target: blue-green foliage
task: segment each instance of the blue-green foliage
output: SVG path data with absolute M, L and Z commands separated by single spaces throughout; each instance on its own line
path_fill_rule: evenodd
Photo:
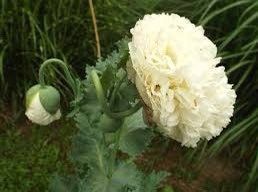
M 114 52 L 104 60 L 99 60 L 95 67 L 87 67 L 86 72 L 88 77 L 84 82 L 84 98 L 81 102 L 74 117 L 78 131 L 77 135 L 73 139 L 73 148 L 71 153 L 71 157 L 77 168 L 76 173 L 69 178 L 62 178 L 56 177 L 51 186 L 51 191 L 92 192 L 155 192 L 159 186 L 161 181 L 169 174 L 162 172 L 143 173 L 139 170 L 134 162 L 135 158 L 145 150 L 153 137 L 153 133 L 151 128 L 147 127 L 143 120 L 142 109 L 131 115 L 121 119 L 113 119 L 107 116 L 104 112 L 98 101 L 93 84 L 90 77 L 91 70 L 97 70 L 100 76 L 108 103 L 110 108 L 114 111 L 126 110 L 134 105 L 137 99 L 137 95 L 135 89 L 126 78 L 122 78 L 126 73 L 123 68 L 128 56 L 127 39 L 118 43 L 119 51 Z M 118 104 L 124 103 L 123 107 Z M 128 85 L 129 89 L 125 89 Z

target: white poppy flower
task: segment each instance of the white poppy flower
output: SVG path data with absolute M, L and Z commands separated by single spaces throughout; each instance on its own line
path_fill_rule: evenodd
M 59 93 L 54 87 L 50 86 L 45 86 L 43 87 L 39 85 L 35 85 L 27 91 L 26 96 L 26 116 L 33 122 L 40 125 L 47 125 L 56 120 L 60 119 L 61 115 L 60 108 L 59 110 L 60 104 L 60 95 Z
M 174 14 L 153 14 L 151 15 L 146 15 L 143 19 L 138 21 L 133 29 L 131 29 L 132 36 L 132 40 L 129 44 L 130 56 L 131 60 L 127 64 L 127 70 L 129 79 L 134 82 L 144 102 L 152 111 L 152 119 L 165 134 L 181 143 L 185 146 L 195 147 L 201 138 L 209 140 L 213 137 L 218 136 L 230 121 L 233 111 L 236 95 L 225 74 L 224 67 L 216 65 L 220 62 L 221 58 L 216 58 L 217 48 L 204 34 L 204 29 L 200 26 L 196 26 L 187 19 Z

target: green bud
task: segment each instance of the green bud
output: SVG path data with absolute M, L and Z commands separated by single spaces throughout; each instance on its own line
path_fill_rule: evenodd
M 58 90 L 51 86 L 43 86 L 45 87 L 41 87 L 39 91 L 39 95 L 40 101 L 42 105 L 45 109 L 45 110 L 51 114 L 55 114 L 60 107 L 60 95 L 58 91 Z
M 52 86 L 42 86 L 38 84 L 36 85 L 35 85 L 28 90 L 26 94 L 26 108 L 28 108 L 29 107 L 31 102 L 36 94 L 39 93 L 40 102 L 41 104 L 47 112 L 51 114 L 55 114 L 60 107 L 60 95 L 57 89 Z
M 120 119 L 113 119 L 108 116 L 105 114 L 103 114 L 100 119 L 100 127 L 103 127 L 104 131 L 107 132 L 116 132 L 114 131 L 118 130 L 119 126 L 120 128 L 122 124 L 122 120 Z

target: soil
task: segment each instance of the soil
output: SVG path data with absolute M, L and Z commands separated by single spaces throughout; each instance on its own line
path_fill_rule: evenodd
M 170 172 L 171 174 L 167 179 L 164 184 L 166 185 L 173 186 L 173 188 L 180 192 L 199 192 L 210 191 L 206 185 L 211 185 L 212 189 L 215 186 L 219 186 L 223 183 L 233 183 L 238 181 L 241 176 L 241 172 L 238 168 L 233 166 L 231 161 L 222 156 L 218 156 L 205 161 L 198 161 L 192 162 L 195 160 L 186 160 L 185 148 L 180 146 L 177 142 L 171 142 L 164 148 L 164 146 L 160 146 L 160 142 L 156 142 L 152 148 L 142 156 L 137 161 L 144 169 L 148 169 L 163 170 Z
M 187 159 L 185 154 L 186 148 L 182 147 L 176 142 L 171 141 L 165 146 L 163 146 L 165 142 L 161 142 L 158 138 L 153 143 L 149 150 L 137 159 L 137 164 L 141 167 L 146 171 L 155 170 L 163 170 L 171 173 L 164 183 L 164 185 L 174 186 L 172 187 L 178 192 L 200 192 L 211 191 L 204 186 L 209 182 L 213 186 L 218 186 L 225 182 L 231 183 L 236 182 L 240 179 L 241 175 L 241 170 L 235 166 L 233 164 L 231 160 L 225 157 L 225 155 L 218 156 L 205 161 L 206 162 L 193 160 L 196 158 L 191 158 L 191 160 L 185 160 Z M 30 131 L 27 127 L 31 127 L 31 122 L 23 120 L 21 124 L 19 121 L 19 128 L 22 134 L 26 136 L 30 136 Z M 0 113 L 0 125 L 3 125 L 10 122 L 11 116 L 7 111 Z M 7 126 L 0 126 L 0 130 L 1 128 L 6 127 Z M 51 125 L 56 127 L 56 124 Z

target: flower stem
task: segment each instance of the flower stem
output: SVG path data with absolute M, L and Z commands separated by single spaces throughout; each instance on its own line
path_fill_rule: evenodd
M 93 81 L 96 91 L 97 97 L 104 111 L 109 117 L 117 119 L 117 118 L 119 119 L 123 118 L 127 116 L 129 116 L 137 111 L 141 108 L 141 104 L 139 101 L 136 105 L 129 109 L 125 111 L 119 112 L 112 112 L 109 107 L 106 100 L 102 86 L 102 85 L 98 76 L 95 70 L 92 70 L 91 73 L 91 77 Z
M 124 75 L 115 86 L 115 87 L 112 93 L 110 101 L 110 105 L 112 106 L 113 105 L 118 91 L 123 82 L 126 77 L 125 73 Z
M 116 163 L 117 154 L 119 149 L 119 144 L 122 131 L 122 130 L 121 126 L 116 133 L 115 135 L 114 146 L 112 153 L 111 152 L 110 171 L 111 175 L 113 174 L 115 165 Z
M 41 86 L 45 86 L 46 85 L 44 77 L 44 71 L 47 66 L 51 64 L 58 64 L 63 70 L 67 79 L 68 84 L 70 85 L 72 89 L 75 96 L 77 95 L 76 84 L 75 80 L 73 78 L 70 73 L 66 63 L 65 64 L 62 60 L 54 58 L 52 58 L 42 62 L 44 63 L 40 66 L 39 73 L 39 82 Z

